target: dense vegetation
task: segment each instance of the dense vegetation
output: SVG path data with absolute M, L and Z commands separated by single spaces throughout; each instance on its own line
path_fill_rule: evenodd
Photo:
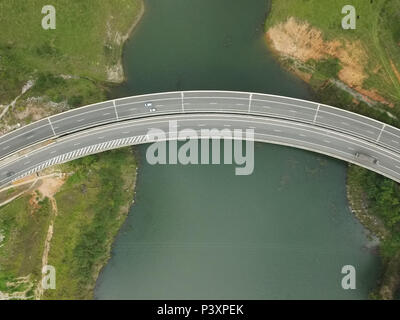
M 365 210 L 364 214 L 359 215 L 360 220 L 372 231 L 379 236 L 381 240 L 380 251 L 384 265 L 384 270 L 380 286 L 370 295 L 374 298 L 380 298 L 391 299 L 395 296 L 396 291 L 400 284 L 400 276 L 399 272 L 400 264 L 400 185 L 382 176 L 357 166 L 351 165 L 348 171 L 348 186 L 353 207 L 359 213 Z
M 43 6 L 48 5 L 48 1 L 42 0 L 32 0 L 30 1 L 0 1 L 0 76 L 0 104 L 10 103 L 20 93 L 23 86 L 29 79 L 39 79 L 34 95 L 47 96 L 53 101 L 74 99 L 73 105 L 80 105 L 104 99 L 104 93 L 102 89 L 102 82 L 109 80 L 108 71 L 119 62 L 122 50 L 123 38 L 128 32 L 143 4 L 141 0 L 89 0 L 81 1 L 55 0 L 50 3 L 56 8 L 56 30 L 43 30 L 40 22 L 44 16 L 41 12 Z
M 43 252 L 46 235 L 50 220 L 50 205 L 48 199 L 41 200 L 37 209 L 32 208 L 30 201 L 32 195 L 27 195 L 12 202 L 0 209 L 0 232 L 2 235 L 2 240 L 0 244 L 0 292 L 11 294 L 14 292 L 21 292 L 27 290 L 26 296 L 33 298 L 34 283 L 41 277 L 41 259 Z M 18 278 L 30 276 L 28 281 L 19 283 Z
M 48 263 L 56 268 L 56 290 L 47 290 L 44 295 L 44 299 L 83 299 L 92 298 L 93 290 L 98 273 L 109 257 L 111 244 L 125 218 L 133 198 L 136 169 L 135 159 L 132 149 L 126 148 L 82 158 L 60 166 L 61 171 L 74 173 L 67 180 L 55 197 L 58 210 L 54 223 Z M 47 197 L 41 200 L 36 209 L 32 209 L 32 195 L 28 194 L 0 208 L 0 232 L 4 237 L 0 245 L 0 292 L 10 293 L 30 288 L 27 296 L 32 298 L 34 290 L 41 276 L 42 258 L 45 240 L 51 217 L 55 217 Z M 7 286 L 7 282 L 16 282 L 19 277 L 29 276 L 29 281 L 14 287 Z
M 57 289 L 45 291 L 45 298 L 54 298 L 79 299 L 92 298 L 93 290 L 98 273 L 109 257 L 110 245 L 124 220 L 133 198 L 133 189 L 136 170 L 132 149 L 121 149 L 98 155 L 90 156 L 67 164 L 75 173 L 69 179 L 55 197 L 58 207 L 58 215 L 56 220 L 49 258 L 49 264 L 55 266 L 58 273 Z

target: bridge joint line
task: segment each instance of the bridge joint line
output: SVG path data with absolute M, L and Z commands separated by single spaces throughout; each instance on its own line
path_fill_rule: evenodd
M 113 101 L 114 110 L 116 115 L 116 119 L 119 120 L 119 116 L 117 111 L 115 99 Z
M 386 126 L 386 124 L 383 124 L 382 128 L 381 129 L 378 137 L 376 141 L 379 142 L 379 141 Z
M 319 103 L 314 117 L 313 122 L 314 124 L 316 122 L 320 107 L 320 105 Z
M 181 92 L 181 100 L 182 112 L 185 112 L 184 107 L 184 92 Z
M 47 118 L 50 125 L 53 133 L 55 137 L 56 136 L 57 136 L 55 132 L 54 128 L 49 117 Z
M 251 106 L 253 93 L 250 93 L 249 99 L 248 112 L 249 114 L 251 111 Z

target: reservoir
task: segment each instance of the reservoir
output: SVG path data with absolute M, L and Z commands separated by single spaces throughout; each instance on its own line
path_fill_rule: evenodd
M 380 270 L 379 258 L 373 251 L 365 230 L 350 212 L 346 196 L 346 163 L 307 151 L 269 144 L 256 144 L 254 172 L 251 176 L 234 176 L 234 165 L 149 165 L 145 159 L 147 145 L 137 147 L 139 168 L 135 202 L 113 246 L 112 257 L 101 273 L 96 286 L 95 295 L 96 299 L 365 299 L 376 283 Z M 263 26 L 270 3 L 264 0 L 146 0 L 146 13 L 124 48 L 124 65 L 127 82 L 113 90 L 114 97 L 164 91 L 210 89 L 261 92 L 311 99 L 307 85 L 282 69 L 267 49 Z M 357 290 L 343 290 L 341 268 L 350 264 L 356 268 Z

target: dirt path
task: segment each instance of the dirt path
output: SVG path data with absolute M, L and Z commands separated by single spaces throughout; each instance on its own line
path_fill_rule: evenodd
M 52 207 L 52 213 L 53 217 L 50 223 L 47 234 L 45 242 L 44 249 L 42 257 L 42 271 L 44 267 L 48 265 L 48 257 L 50 249 L 50 246 L 51 240 L 53 236 L 53 232 L 55 219 L 58 213 L 57 205 L 56 201 L 53 196 L 50 200 Z M 35 295 L 36 300 L 40 300 L 43 295 L 44 290 L 42 283 L 43 279 L 42 277 L 42 281 L 39 282 L 36 290 Z
M 62 177 L 50 177 L 42 180 L 43 182 L 37 189 L 43 196 L 49 198 L 51 205 L 52 213 L 52 217 L 48 228 L 47 235 L 45 240 L 43 253 L 42 258 L 42 269 L 48 265 L 48 258 L 50 250 L 51 241 L 53 236 L 54 229 L 54 225 L 58 212 L 57 204 L 56 200 L 54 196 L 59 190 L 66 180 Z M 44 291 L 42 283 L 43 279 L 39 282 L 35 291 L 35 299 L 40 300 L 43 295 Z
M 21 94 L 16 97 L 10 104 L 6 105 L 0 115 L 0 119 L 2 119 L 4 115 L 8 112 L 9 108 L 14 108 L 18 99 L 25 93 L 34 86 L 34 81 L 30 80 L 22 87 Z
M 14 196 L 13 196 L 5 201 L 4 200 L 1 204 L 0 202 L 0 207 L 5 205 L 11 202 L 21 196 L 32 190 L 32 189 L 38 180 L 39 179 L 35 179 L 29 187 L 28 189 L 21 192 Z M 25 182 L 24 184 L 26 184 Z

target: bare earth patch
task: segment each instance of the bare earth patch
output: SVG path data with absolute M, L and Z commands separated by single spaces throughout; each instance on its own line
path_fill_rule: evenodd
M 40 185 L 37 189 L 44 197 L 48 197 L 49 199 L 53 198 L 55 194 L 59 191 L 61 187 L 64 183 L 66 178 L 62 177 L 55 176 L 53 177 L 49 177 L 42 179 L 42 183 Z
M 393 61 L 391 59 L 390 64 L 391 62 L 391 66 L 399 82 L 400 82 L 400 73 L 397 69 Z
M 355 90 L 374 101 L 378 101 L 389 105 L 393 105 L 388 102 L 373 89 L 369 90 L 363 88 L 364 81 L 368 76 L 364 68 L 368 61 L 368 56 L 360 41 L 350 42 L 346 40 L 341 41 L 337 40 L 327 41 L 323 39 L 322 33 L 319 29 L 312 27 L 309 23 L 296 20 L 294 17 L 290 17 L 286 22 L 278 24 L 270 28 L 267 33 L 267 37 L 273 49 L 280 55 L 284 57 L 288 57 L 305 63 L 311 59 L 316 61 L 329 58 L 338 58 L 342 68 L 338 75 L 339 79 L 344 83 Z M 307 79 L 303 75 L 302 79 Z

